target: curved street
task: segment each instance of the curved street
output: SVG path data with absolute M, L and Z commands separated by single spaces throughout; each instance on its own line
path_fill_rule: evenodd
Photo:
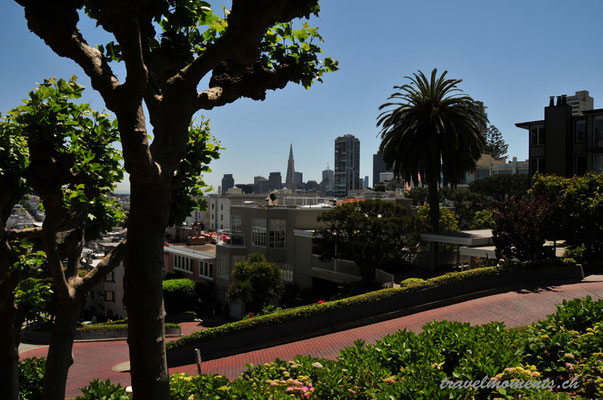
M 590 296 L 595 300 L 603 298 L 603 275 L 592 275 L 579 283 L 543 287 L 533 290 L 512 291 L 471 300 L 397 318 L 356 328 L 299 341 L 208 361 L 202 363 L 202 373 L 220 374 L 233 379 L 245 370 L 247 363 L 260 364 L 279 358 L 286 360 L 292 359 L 296 354 L 308 354 L 318 357 L 335 359 L 340 351 L 360 339 L 372 344 L 378 339 L 403 328 L 418 332 L 425 323 L 435 320 L 451 320 L 481 324 L 497 321 L 503 322 L 509 327 L 525 325 L 544 318 L 555 311 L 555 305 L 566 299 Z M 125 372 L 115 372 L 111 368 L 128 361 L 128 347 L 125 341 L 75 343 L 73 349 L 75 364 L 70 368 L 66 396 L 74 397 L 80 394 L 79 388 L 85 386 L 94 378 L 103 380 L 107 379 L 125 386 L 130 384 L 129 374 Z M 21 358 L 45 356 L 47 352 L 47 346 L 21 352 Z M 196 364 L 170 368 L 170 373 L 181 372 L 196 374 Z M 184 335 L 199 329 L 198 323 L 182 323 Z

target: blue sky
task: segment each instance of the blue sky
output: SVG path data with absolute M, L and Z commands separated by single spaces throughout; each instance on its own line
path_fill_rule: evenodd
M 290 84 L 283 90 L 269 92 L 266 101 L 260 102 L 244 99 L 204 114 L 211 120 L 212 132 L 226 148 L 220 160 L 214 162 L 205 181 L 217 188 L 224 173 L 233 173 L 236 183 L 250 183 L 257 174 L 267 177 L 270 171 L 286 172 L 289 143 L 293 144 L 296 169 L 304 173 L 304 180 L 319 180 L 328 162 L 333 167 L 334 139 L 349 132 L 359 138 L 361 145 L 361 176 L 372 176 L 372 156 L 379 144 L 376 122 L 379 107 L 393 91 L 392 86 L 405 83 L 404 76 L 420 70 L 429 72 L 435 67 L 449 71 L 449 77 L 464 79 L 460 86 L 470 97 L 485 102 L 490 122 L 499 128 L 509 146 L 509 155 L 527 159 L 527 133 L 513 125 L 517 122 L 541 119 L 549 95 L 572 94 L 578 90 L 589 90 L 597 108 L 603 107 L 603 49 L 600 44 L 603 37 L 603 1 L 486 1 L 460 0 L 390 1 L 322 0 L 320 17 L 311 20 L 323 36 L 325 53 L 340 61 L 340 71 L 324 76 L 324 84 L 317 84 L 309 90 Z M 0 45 L 2 49 L 0 112 L 5 112 L 17 105 L 30 89 L 44 78 L 54 76 L 67 78 L 75 74 L 85 86 L 90 87 L 89 81 L 72 61 L 58 57 L 27 29 L 22 9 L 13 1 L 0 4 Z M 101 43 L 106 36 L 95 33 L 93 24 L 85 24 L 82 28 L 90 43 Z M 84 99 L 98 109 L 104 108 L 101 99 L 93 90 L 87 90 Z

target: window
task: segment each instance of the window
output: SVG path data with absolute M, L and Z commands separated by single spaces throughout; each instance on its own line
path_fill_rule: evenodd
M 115 292 L 113 291 L 105 291 L 105 301 L 111 302 L 115 302 Z
M 594 171 L 598 173 L 603 172 L 603 153 L 598 153 L 593 155 L 593 171 Z
M 578 175 L 584 175 L 586 172 L 586 157 L 583 155 L 579 155 L 575 157 L 575 174 Z
M 220 220 L 223 221 L 223 214 L 220 214 Z
M 220 210 L 223 211 L 223 204 L 220 205 Z
M 533 174 L 537 172 L 545 173 L 545 162 L 544 158 L 531 158 L 530 161 L 530 168 L 531 174 Z
M 530 145 L 533 146 L 540 146 L 544 145 L 545 141 L 545 126 L 543 125 L 534 125 L 530 127 Z
M 476 170 L 476 179 L 481 179 L 487 177 L 489 177 L 489 170 L 483 169 L 480 169 Z
M 585 143 L 586 139 L 586 120 L 582 119 L 579 119 L 575 121 L 575 143 L 578 144 Z
M 244 237 L 242 233 L 241 217 L 237 215 L 233 215 L 231 218 L 231 245 L 244 245 Z
M 599 116 L 594 118 L 594 146 L 597 147 L 603 147 L 603 116 Z
M 223 279 L 228 279 L 229 277 L 229 273 L 228 258 L 224 256 L 217 258 L 217 277 Z
M 252 218 L 252 245 L 260 247 L 266 247 L 266 219 Z
M 215 207 L 215 205 L 213 202 L 212 205 L 212 211 Z
M 281 264 L 282 272 L 282 278 L 284 282 L 289 282 L 289 283 L 293 282 L 293 268 L 291 265 L 283 264 L 282 266 Z
M 199 275 L 206 278 L 213 279 L 213 271 L 212 266 L 210 263 L 206 262 L 200 262 L 199 267 Z
M 192 260 L 186 257 L 185 257 L 178 255 L 174 255 L 174 269 L 190 273 L 192 273 Z
M 285 248 L 286 224 L 286 220 L 282 219 L 274 219 L 270 221 L 269 244 L 269 248 Z
M 115 278 L 114 271 L 112 271 L 106 275 L 105 280 L 107 282 L 115 282 Z

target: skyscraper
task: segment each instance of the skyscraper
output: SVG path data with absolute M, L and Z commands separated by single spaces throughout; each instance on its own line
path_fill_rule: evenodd
M 387 169 L 384 161 L 381 154 L 377 153 L 373 155 L 373 179 L 372 183 L 374 188 L 377 184 L 381 183 L 380 176 L 381 173 L 386 172 L 390 172 L 393 170 L 389 169 Z
M 347 134 L 335 139 L 335 160 L 334 183 L 334 196 L 346 197 L 348 190 L 357 190 L 361 188 L 359 171 L 360 165 L 360 141 L 351 134 Z
M 282 180 L 281 173 L 279 172 L 270 172 L 268 180 L 268 188 L 270 191 L 275 190 L 277 190 L 282 188 Z
M 224 174 L 221 184 L 221 194 L 223 195 L 227 193 L 228 189 L 233 188 L 235 185 L 234 179 L 232 174 Z
M 294 163 L 293 153 L 292 149 L 292 145 L 291 143 L 290 148 L 286 177 L 285 183 L 285 187 L 289 189 L 295 190 L 296 188 L 295 172 Z
M 297 172 L 296 170 L 295 175 L 295 184 L 296 188 L 303 188 L 303 173 L 301 172 Z
M 322 180 L 320 184 L 320 189 L 322 194 L 325 195 L 332 195 L 334 186 L 334 172 L 333 170 L 329 168 L 328 163 L 327 165 L 327 169 L 322 171 Z

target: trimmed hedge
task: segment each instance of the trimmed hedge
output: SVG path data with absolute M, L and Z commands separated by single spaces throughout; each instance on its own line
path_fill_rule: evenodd
M 175 279 L 163 281 L 163 293 L 165 308 L 167 314 L 174 314 L 182 312 L 189 311 L 194 309 L 197 301 L 197 296 L 195 290 L 195 282 L 189 279 L 184 278 L 182 279 Z
M 332 311 L 380 301 L 404 294 L 434 288 L 451 285 L 458 282 L 481 277 L 497 276 L 508 271 L 516 271 L 563 265 L 571 266 L 576 265 L 556 260 L 534 262 L 516 263 L 509 263 L 502 266 L 478 268 L 460 272 L 449 273 L 422 281 L 416 280 L 407 280 L 403 282 L 404 286 L 379 290 L 338 300 L 292 308 L 279 311 L 266 315 L 243 320 L 196 332 L 166 344 L 168 350 L 186 347 L 234 334 L 251 330 L 255 328 L 272 326 L 301 318 L 320 315 Z
M 127 333 L 128 325 L 123 323 L 118 324 L 112 323 L 102 323 L 91 325 L 85 325 L 77 329 L 76 334 L 76 339 L 80 340 L 106 338 L 109 339 L 126 337 Z M 172 330 L 171 334 L 175 333 L 180 334 L 181 330 L 180 324 L 172 323 L 165 323 L 166 334 L 168 330 Z

